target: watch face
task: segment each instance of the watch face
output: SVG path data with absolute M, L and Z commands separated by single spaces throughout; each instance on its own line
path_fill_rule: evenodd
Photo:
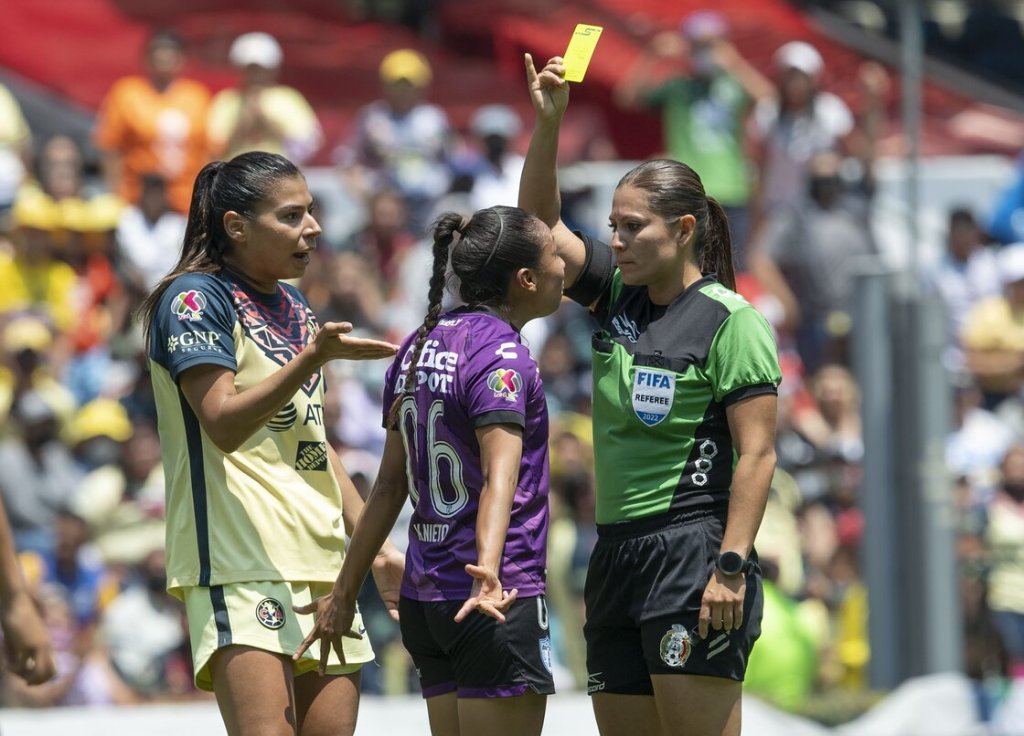
M 745 560 L 736 552 L 729 551 L 720 555 L 718 565 L 719 569 L 726 575 L 732 576 L 737 575 L 743 571 Z

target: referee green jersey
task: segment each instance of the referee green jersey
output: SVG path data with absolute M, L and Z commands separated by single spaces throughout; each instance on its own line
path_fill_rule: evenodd
M 582 304 L 591 305 L 600 326 L 592 338 L 593 368 L 593 413 L 596 474 L 597 522 L 606 524 L 667 513 L 721 507 L 728 499 L 736 456 L 725 414 L 729 404 L 759 394 L 776 393 L 781 376 L 773 335 L 764 317 L 742 297 L 709 275 L 690 286 L 669 305 L 654 305 L 645 286 L 625 286 L 607 245 L 582 236 L 588 252 L 585 268 L 568 295 Z

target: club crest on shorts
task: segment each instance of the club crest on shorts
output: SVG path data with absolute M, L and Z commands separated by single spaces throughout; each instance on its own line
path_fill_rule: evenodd
M 512 402 L 516 400 L 518 393 L 522 390 L 523 382 L 519 373 L 513 369 L 497 369 L 491 373 L 487 380 L 487 385 L 494 393 L 495 397 L 504 397 L 507 401 Z
M 539 646 L 541 661 L 549 673 L 552 673 L 553 669 L 552 647 L 550 637 L 545 637 L 539 640 Z
M 275 630 L 281 628 L 285 622 L 285 611 L 283 606 L 278 600 L 271 598 L 265 598 L 259 602 L 255 611 L 258 621 L 267 628 Z
M 660 641 L 659 650 L 661 660 L 668 666 L 674 668 L 683 668 L 690 655 L 693 647 L 689 633 L 682 625 L 674 624 L 663 636 Z
M 632 393 L 632 405 L 638 418 L 647 426 L 654 426 L 658 424 L 668 415 L 672 408 L 675 395 L 676 374 L 667 371 L 652 369 L 645 367 L 636 367 L 634 375 L 634 381 Z

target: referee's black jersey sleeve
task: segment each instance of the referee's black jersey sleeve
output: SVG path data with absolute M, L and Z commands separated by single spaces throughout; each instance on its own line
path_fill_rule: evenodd
M 607 244 L 596 240 L 585 234 L 578 231 L 573 231 L 583 242 L 585 247 L 586 255 L 583 267 L 574 284 L 564 292 L 566 296 L 586 307 L 590 307 L 603 295 L 607 292 L 611 284 L 615 268 L 614 257 L 610 248 Z

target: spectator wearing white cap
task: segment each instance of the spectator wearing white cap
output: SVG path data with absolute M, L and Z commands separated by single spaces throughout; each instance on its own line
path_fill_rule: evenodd
M 705 10 L 692 13 L 684 18 L 678 30 L 663 31 L 654 36 L 637 61 L 620 79 L 614 91 L 614 99 L 620 106 L 630 109 L 646 108 L 662 111 L 665 156 L 685 163 L 700 173 L 706 192 L 725 208 L 730 226 L 737 265 L 742 265 L 742 253 L 747 234 L 747 210 L 752 186 L 749 163 L 742 144 L 744 121 L 752 103 L 773 97 L 774 88 L 771 82 L 743 58 L 729 40 L 730 29 L 727 19 L 718 12 Z
M 522 122 L 518 113 L 507 105 L 490 103 L 476 110 L 471 118 L 470 129 L 481 149 L 482 158 L 470 191 L 470 205 L 474 211 L 497 205 L 516 206 L 524 157 L 511 148 L 522 129 Z
M 209 114 L 208 133 L 213 156 L 228 160 L 241 153 L 258 150 L 281 154 L 297 163 L 305 163 L 317 152 L 323 141 L 321 126 L 311 105 L 297 89 L 276 83 L 284 56 L 281 46 L 273 36 L 262 32 L 250 32 L 237 37 L 230 47 L 229 59 L 240 75 L 240 87 L 223 90 L 214 97 Z
M 978 302 L 971 310 L 966 318 L 961 338 L 968 370 L 976 379 L 986 396 L 986 403 L 990 408 L 1011 395 L 1018 395 L 1024 383 L 1024 242 L 1006 246 L 998 252 L 998 264 L 1003 286 L 1002 294 Z
M 864 169 L 870 169 L 882 111 L 881 103 L 888 86 L 888 78 L 881 66 L 870 61 L 861 67 L 859 79 L 865 106 L 860 127 L 848 105 L 835 95 L 820 88 L 825 68 L 824 61 L 816 48 L 803 41 L 792 41 L 781 46 L 773 56 L 777 88 L 776 97 L 758 102 L 748 128 L 750 149 L 759 173 L 755 204 L 755 221 L 776 207 L 801 206 L 808 192 L 808 163 L 815 154 L 834 151 L 845 157 L 855 155 L 861 159 Z

